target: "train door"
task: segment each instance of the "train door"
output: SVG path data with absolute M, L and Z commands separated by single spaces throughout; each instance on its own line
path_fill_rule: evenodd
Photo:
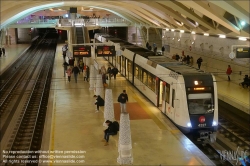
M 165 82 L 161 81 L 160 87 L 161 91 L 162 101 L 161 99 L 162 103 L 162 109 L 161 109 L 163 113 L 168 115 L 169 117 L 170 109 L 170 84 L 169 84 Z
M 125 57 L 122 56 L 121 61 L 121 72 L 123 76 L 126 76 L 125 69 L 125 65 L 126 67 L 125 62 Z
M 159 89 L 158 104 L 158 108 L 163 112 L 164 97 L 165 91 L 164 93 L 165 89 L 164 83 L 161 79 L 159 82 L 160 87 L 159 85 Z
M 169 115 L 170 119 L 174 120 L 175 114 L 175 104 L 176 94 L 175 89 L 172 89 L 171 101 L 170 114 Z

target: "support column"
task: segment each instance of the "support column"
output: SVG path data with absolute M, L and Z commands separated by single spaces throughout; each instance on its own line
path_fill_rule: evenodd
M 117 162 L 121 165 L 125 164 L 132 165 L 133 163 L 132 147 L 131 134 L 130 127 L 130 123 L 129 114 L 127 113 L 121 113 L 120 118 L 120 123 L 119 140 L 118 149 L 119 155 L 117 159 Z
M 149 29 L 148 31 L 149 27 L 146 27 L 147 31 L 146 42 L 150 41 L 149 40 Z
M 90 85 L 89 90 L 94 90 L 95 81 L 95 77 L 96 78 L 94 65 L 90 65 L 90 70 L 89 83 Z
M 98 74 L 96 78 L 96 84 L 94 85 L 96 85 L 95 89 L 96 89 L 95 95 L 100 95 L 103 99 L 104 95 L 104 91 L 102 79 L 102 75 L 100 74 Z
M 136 45 L 138 45 L 137 41 L 138 43 L 138 32 L 137 34 L 138 29 L 136 25 L 136 34 L 135 39 Z
M 107 127 L 106 126 L 106 120 L 114 121 L 115 117 L 114 119 L 114 109 L 113 100 L 112 89 L 106 89 L 105 92 L 105 98 L 104 113 L 104 121 L 103 126 Z
M 90 57 L 86 58 L 85 59 L 85 64 L 89 66 L 90 66 L 91 63 L 89 62 L 91 61 Z

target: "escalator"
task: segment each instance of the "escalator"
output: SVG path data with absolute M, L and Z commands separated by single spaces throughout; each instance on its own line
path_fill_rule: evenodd
M 76 29 L 75 33 L 76 31 L 76 41 L 77 43 L 75 44 L 79 44 L 84 43 L 84 41 L 83 28 L 81 27 L 76 27 L 75 31 Z

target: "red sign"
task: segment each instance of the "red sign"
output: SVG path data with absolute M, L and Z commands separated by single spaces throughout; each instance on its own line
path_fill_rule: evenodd
M 199 122 L 202 123 L 206 122 L 205 121 L 205 117 L 204 116 L 200 116 L 199 118 Z

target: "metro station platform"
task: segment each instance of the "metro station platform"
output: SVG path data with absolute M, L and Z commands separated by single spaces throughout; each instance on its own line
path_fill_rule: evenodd
M 58 45 L 55 62 L 49 102 L 44 136 L 42 147 L 43 150 L 58 151 L 85 151 L 83 161 L 79 158 L 79 165 L 120 165 L 117 163 L 118 151 L 118 135 L 110 137 L 109 146 L 104 146 L 103 137 L 104 108 L 102 106 L 99 112 L 95 112 L 96 107 L 94 104 L 95 100 L 93 97 L 94 93 L 90 88 L 89 82 L 85 82 L 81 73 L 78 78 L 78 82 L 76 84 L 72 75 L 71 82 L 68 82 L 66 77 L 64 77 L 62 64 L 63 60 L 61 53 L 61 49 L 62 45 Z M 213 163 L 184 135 L 155 107 L 122 77 L 118 75 L 116 80 L 112 79 L 107 82 L 109 84 L 108 88 L 112 89 L 115 115 L 115 119 L 119 121 L 120 113 L 119 103 L 117 103 L 117 97 L 125 88 L 130 99 L 127 105 L 127 110 L 130 116 L 131 135 L 132 141 L 134 165 L 213 165 Z M 107 62 L 101 58 L 96 59 L 100 65 L 107 65 Z M 62 165 L 62 164 L 53 163 L 52 165 Z
M 15 62 L 30 45 L 31 44 L 15 44 L 13 45 L 9 45 L 4 47 L 6 52 L 4 57 L 3 54 L 0 58 L 0 75 L 9 67 Z
M 118 151 L 117 147 L 118 141 L 118 135 L 110 137 L 109 145 L 105 147 L 102 141 L 104 126 L 103 128 L 104 117 L 103 112 L 104 108 L 102 106 L 99 113 L 95 113 L 94 97 L 93 99 L 94 92 L 89 89 L 89 83 L 84 81 L 81 73 L 78 78 L 78 83 L 74 83 L 74 76 L 71 77 L 72 82 L 68 82 L 66 77 L 64 77 L 62 64 L 63 60 L 61 52 L 62 45 L 58 45 L 56 55 L 54 66 L 53 77 L 51 85 L 51 91 L 50 95 L 44 136 L 42 146 L 42 150 L 59 151 L 84 151 L 84 159 L 79 159 L 79 165 L 120 165 L 117 163 Z M 119 121 L 120 108 L 116 98 L 125 88 L 129 97 L 129 102 L 127 106 L 131 121 L 130 120 L 134 165 L 214 165 L 189 139 L 188 139 L 150 102 L 133 87 L 123 77 L 118 74 L 116 80 L 108 80 L 108 88 L 112 88 L 115 113 L 115 118 Z M 218 92 L 220 98 L 226 97 L 235 100 L 240 106 L 243 102 L 249 109 L 249 91 L 240 87 L 239 85 L 217 78 Z M 13 49 L 6 48 L 6 57 L 1 57 L 1 73 L 15 61 L 28 46 L 20 45 L 13 45 Z M 107 62 L 101 58 L 98 58 L 98 62 L 107 66 Z M 61 163 L 53 164 L 48 165 L 62 165 Z M 11 56 L 16 57 L 11 60 Z

